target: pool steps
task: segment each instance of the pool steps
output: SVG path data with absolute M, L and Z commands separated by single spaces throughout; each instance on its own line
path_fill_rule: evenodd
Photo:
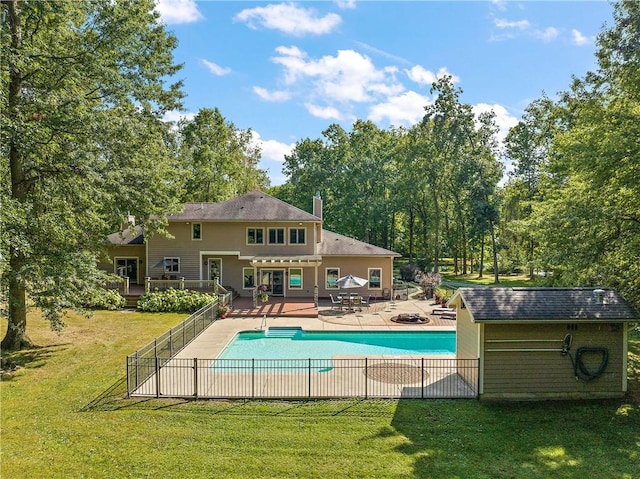
M 292 338 L 302 334 L 302 327 L 272 326 L 267 328 L 265 335 L 266 337 L 281 338 Z

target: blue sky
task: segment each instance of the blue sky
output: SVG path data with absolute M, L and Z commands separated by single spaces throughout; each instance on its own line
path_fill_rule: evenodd
M 356 1 L 280 2 L 159 0 L 157 7 L 167 28 L 180 40 L 174 58 L 185 65 L 176 77 L 184 81 L 185 111 L 169 113 L 168 119 L 193 116 L 200 108 L 216 108 L 239 129 L 251 128 L 263 154 L 260 167 L 268 171 L 273 185 L 283 184 L 282 161 L 299 139 L 318 138 L 330 123 L 338 123 L 348 132 L 356 119 L 371 120 L 381 128 L 414 125 L 423 115 L 424 107 L 433 101 L 429 87 L 438 76 L 448 74 L 463 91 L 461 101 L 473 105 L 476 112 L 494 109 L 502 135 L 517 122 L 526 106 L 545 92 L 552 98 L 569 87 L 572 75 L 580 77 L 595 67 L 595 38 L 605 24 L 612 26 L 612 6 L 606 1 Z

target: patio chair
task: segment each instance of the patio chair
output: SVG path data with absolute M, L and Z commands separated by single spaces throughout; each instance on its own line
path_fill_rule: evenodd
M 369 308 L 373 299 L 373 296 L 371 295 L 370 294 L 366 300 L 363 297 L 361 300 L 361 304 L 364 308 L 365 307 Z
M 362 311 L 362 305 L 363 299 L 361 296 L 357 296 L 353 298 L 352 299 L 352 307 L 354 310 L 359 309 L 357 310 Z
M 342 301 L 339 299 L 334 299 L 333 295 L 331 294 L 330 293 L 331 304 L 331 308 L 332 310 L 337 309 L 342 310 Z

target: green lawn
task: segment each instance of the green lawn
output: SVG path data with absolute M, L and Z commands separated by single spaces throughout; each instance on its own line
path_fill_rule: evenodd
M 380 401 L 245 402 L 154 400 L 125 400 L 123 379 L 125 356 L 184 318 L 178 315 L 102 312 L 89 319 L 73 315 L 61 336 L 49 331 L 44 319 L 30 317 L 30 338 L 44 347 L 4 357 L 22 366 L 5 377 L 1 385 L 1 477 L 8 478 L 292 478 L 640 478 L 640 335 L 635 332 L 630 343 L 632 396 L 624 400 L 589 402 L 557 402 L 490 404 L 469 400 L 441 401 L 399 400 Z

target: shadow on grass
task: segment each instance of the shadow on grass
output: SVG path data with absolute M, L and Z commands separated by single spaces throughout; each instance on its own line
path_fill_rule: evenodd
M 62 344 L 58 344 L 40 347 L 41 346 L 34 346 L 28 349 L 3 353 L 1 360 L 1 368 L 2 372 L 1 377 L 2 381 L 10 381 L 15 379 L 15 374 L 20 368 L 36 369 L 45 366 L 48 360 L 55 354 L 65 351 L 69 345 L 67 342 Z
M 252 415 L 296 417 L 302 416 L 309 417 L 351 416 L 364 417 L 377 417 L 392 416 L 399 400 L 348 399 L 326 400 L 280 400 L 208 400 L 161 398 L 127 398 L 126 376 L 123 376 L 97 397 L 80 409 L 81 412 L 101 412 L 131 410 L 163 410 L 169 412 L 173 412 L 216 415 Z
M 414 475 L 424 479 L 447 477 L 483 478 L 490 477 L 546 477 L 563 478 L 586 477 L 636 477 L 639 465 L 640 451 L 638 444 L 638 432 L 640 428 L 640 407 L 621 400 L 593 401 L 565 401 L 518 403 L 479 403 L 475 401 L 436 401 L 400 400 L 391 424 L 393 429 L 409 440 L 396 449 L 415 458 Z M 386 436 L 389 431 L 380 431 L 380 437 Z

